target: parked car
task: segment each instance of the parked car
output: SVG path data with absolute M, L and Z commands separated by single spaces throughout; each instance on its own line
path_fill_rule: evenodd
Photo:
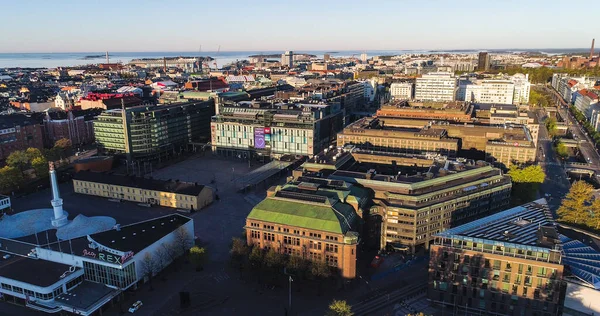
M 135 313 L 143 304 L 142 302 L 138 300 L 138 301 L 133 304 L 129 309 L 129 313 Z

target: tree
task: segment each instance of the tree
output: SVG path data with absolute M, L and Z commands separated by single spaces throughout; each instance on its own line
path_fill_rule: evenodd
M 29 161 L 33 161 L 36 158 L 42 158 L 44 157 L 41 151 L 42 150 L 40 150 L 36 148 L 30 147 L 25 152 L 28 157 Z
M 537 165 L 524 166 L 511 165 L 508 174 L 510 176 L 513 183 L 512 193 L 513 205 L 519 205 L 532 200 L 536 197 L 539 187 L 545 181 L 545 173 L 541 166 Z
M 258 246 L 254 246 L 251 251 L 249 259 L 253 265 L 261 265 L 263 262 L 263 253 L 262 249 Z
M 161 269 L 166 267 L 170 261 L 169 262 L 170 258 L 169 255 L 167 251 L 164 247 L 161 247 L 165 244 L 162 244 L 161 246 L 156 249 L 154 256 L 156 258 L 156 262 L 157 264 Z
M 61 150 L 57 150 L 60 152 L 60 158 L 62 159 L 65 157 L 70 155 L 70 153 L 72 145 L 70 140 L 66 138 L 62 138 L 58 140 L 55 143 L 54 147 Z
M 35 171 L 37 177 L 42 177 L 48 175 L 49 169 L 48 161 L 42 156 L 41 156 L 33 158 L 31 164 Z
M 160 247 L 162 252 L 167 257 L 170 262 L 174 262 L 177 259 L 178 255 L 178 247 L 174 244 L 176 243 L 162 243 Z
M 206 249 L 202 247 L 194 246 L 190 249 L 190 259 L 192 263 L 196 266 L 196 270 L 202 270 L 203 268 L 204 263 L 206 259 L 207 254 L 206 253 Z
M 23 183 L 23 176 L 20 170 L 14 167 L 8 166 L 4 166 L 6 167 L 0 168 L 0 191 L 5 192 L 16 189 L 20 185 Z
M 23 172 L 25 168 L 29 163 L 29 158 L 25 151 L 14 151 L 8 156 L 6 160 L 6 164 L 10 166 L 18 169 L 22 172 Z
M 551 137 L 552 136 L 556 136 L 557 132 L 557 122 L 555 118 L 551 117 L 547 119 L 545 123 L 547 129 Z
M 326 316 L 352 316 L 355 314 L 351 311 L 351 307 L 346 301 L 342 300 L 335 300 L 335 298 L 331 304 L 330 304 L 328 308 L 328 313 L 327 311 Z
M 186 253 L 188 249 L 192 247 L 193 243 L 193 239 L 191 235 L 185 226 L 180 226 L 180 227 L 176 229 L 174 237 L 174 245 L 177 250 L 177 255 L 182 255 Z
M 563 200 L 557 212 L 560 220 L 565 222 L 577 224 L 585 224 L 590 218 L 587 203 L 591 199 L 594 189 L 590 184 L 582 181 L 575 181 L 569 191 L 569 192 Z
M 296 255 L 291 255 L 287 263 L 286 268 L 297 275 L 300 274 L 307 269 L 308 265 L 307 266 L 307 261 L 302 258 L 301 257 Z
M 273 249 L 271 249 L 265 254 L 264 259 L 265 266 L 269 268 L 274 268 L 274 269 L 278 268 L 282 266 L 284 262 L 284 260 L 283 256 Z
M 231 263 L 239 269 L 240 275 L 240 280 L 242 277 L 242 272 L 245 259 L 247 258 L 250 252 L 250 248 L 243 239 L 234 237 L 232 240 L 232 245 L 230 253 L 231 253 Z
M 559 141 L 556 145 L 556 152 L 559 157 L 564 160 L 565 159 L 569 157 L 569 153 L 568 149 L 563 143 Z
M 311 264 L 311 275 L 317 279 L 318 281 L 318 295 L 321 295 L 322 283 L 323 280 L 330 277 L 331 275 L 331 270 L 330 268 L 325 262 L 321 261 L 316 261 Z
M 155 259 L 152 255 L 152 254 L 148 252 L 144 256 L 141 263 L 141 269 L 144 276 L 147 277 L 150 284 L 150 289 L 153 290 L 152 279 L 152 278 L 157 271 L 157 264 Z
M 589 226 L 597 230 L 600 229 L 600 200 L 599 198 L 595 198 L 592 202 L 590 206 L 590 210 L 589 211 L 591 218 L 589 222 Z

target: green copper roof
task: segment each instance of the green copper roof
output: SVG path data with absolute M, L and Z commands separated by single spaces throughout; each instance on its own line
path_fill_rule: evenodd
M 292 226 L 341 234 L 345 234 L 351 227 L 356 220 L 356 215 L 353 208 L 347 204 L 337 203 L 333 206 L 324 204 L 308 203 L 301 201 L 296 202 L 292 200 L 273 198 L 267 198 L 253 208 L 247 218 L 257 220 L 273 223 Z

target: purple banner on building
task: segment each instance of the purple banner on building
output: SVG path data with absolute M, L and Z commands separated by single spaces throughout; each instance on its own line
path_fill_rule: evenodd
M 265 147 L 265 137 L 264 128 L 255 128 L 254 131 L 254 147 L 260 149 L 264 149 Z

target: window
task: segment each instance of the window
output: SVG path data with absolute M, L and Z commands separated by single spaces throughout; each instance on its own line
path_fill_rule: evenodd
M 260 239 L 260 233 L 261 232 L 252 230 L 251 233 L 251 237 L 253 238 Z
M 321 234 L 314 233 L 310 232 L 312 233 L 309 233 L 309 237 L 311 237 L 320 239 L 321 238 Z
M 324 249 L 328 252 L 330 252 L 337 253 L 338 251 L 338 245 L 332 244 L 326 244 L 326 248 Z
M 275 235 L 272 233 L 264 233 L 264 240 L 269 241 L 275 241 Z
M 338 261 L 337 256 L 330 255 L 326 255 L 325 257 L 326 263 L 330 266 L 337 267 L 338 265 Z
M 326 236 L 326 240 L 337 241 L 338 241 L 338 237 L 327 235 Z
M 274 230 L 274 226 L 272 225 L 263 225 L 263 228 L 266 229 L 270 230 Z
M 310 241 L 309 243 L 309 247 L 310 249 L 321 250 L 321 242 Z
M 250 224 L 251 227 L 256 227 L 256 228 L 260 227 L 260 224 L 258 223 L 253 222 L 251 223 Z
M 322 258 L 320 253 L 310 252 L 309 251 L 308 256 L 311 261 L 321 261 L 321 257 Z

